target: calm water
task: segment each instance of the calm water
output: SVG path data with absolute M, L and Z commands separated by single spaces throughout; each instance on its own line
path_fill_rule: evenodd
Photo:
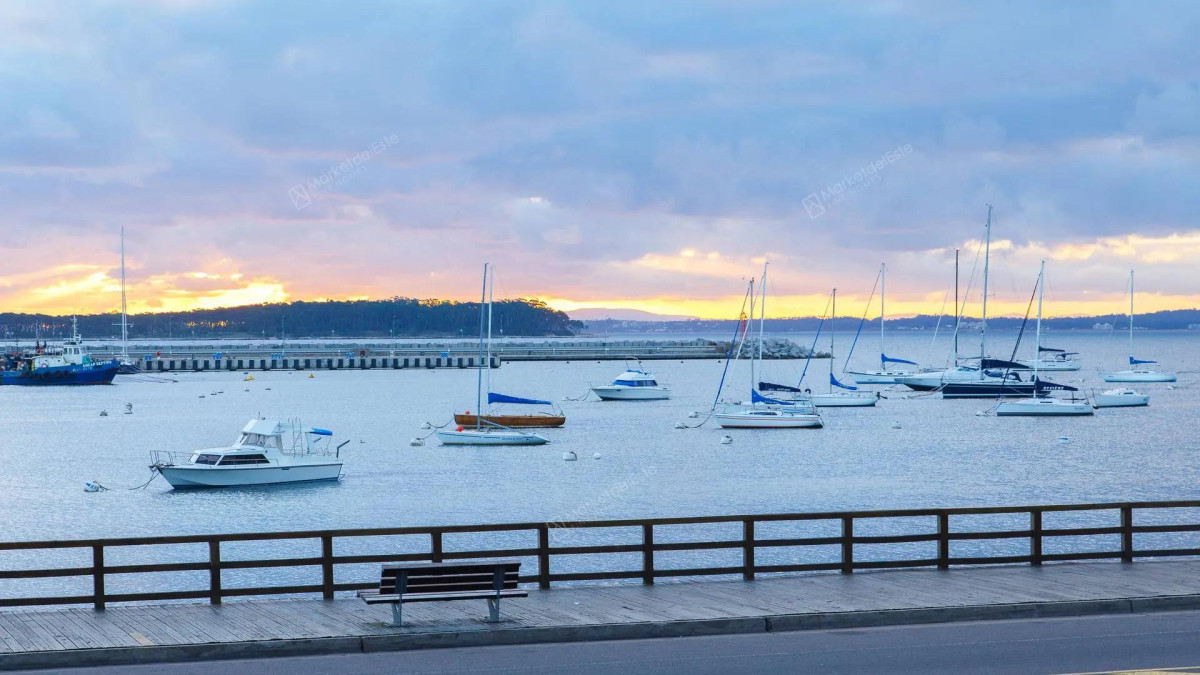
M 1139 354 L 1180 373 L 1178 385 L 1144 385 L 1153 397 L 1149 409 L 1110 409 L 1082 419 L 1002 419 L 974 414 L 991 401 L 955 401 L 895 391 L 875 409 L 825 409 L 825 430 L 721 431 L 711 422 L 700 429 L 676 430 L 674 424 L 710 406 L 723 365 L 715 361 L 651 362 L 645 365 L 673 387 L 674 399 L 661 402 L 559 402 L 569 418 L 566 428 L 545 431 L 553 443 L 541 448 L 445 448 L 432 437 L 424 447 L 409 447 L 422 422 L 446 423 L 452 410 L 475 407 L 475 372 L 470 370 L 337 372 L 255 373 L 255 382 L 242 382 L 242 373 L 180 374 L 174 384 L 121 377 L 112 388 L 2 388 L 6 470 L 0 473 L 0 538 L 6 540 L 633 517 L 645 517 L 895 507 L 954 506 L 1146 499 L 1194 499 L 1198 496 L 1197 341 L 1196 333 L 1139 333 Z M 116 489 L 144 483 L 151 449 L 190 450 L 229 443 L 248 419 L 260 414 L 332 428 L 345 447 L 345 479 L 337 484 L 210 491 L 174 491 L 160 478 L 138 492 Z M 560 400 L 584 394 L 589 383 L 607 382 L 622 368 L 619 362 L 507 364 L 493 373 L 496 391 Z M 1046 343 L 1083 352 L 1084 370 L 1054 378 L 1084 388 L 1101 387 L 1097 369 L 1122 367 L 1125 340 L 1102 333 L 1061 333 Z M 945 361 L 947 338 L 933 344 L 929 333 L 890 335 L 889 352 L 938 366 Z M 803 363 L 767 362 L 764 378 L 794 383 Z M 828 362 L 814 361 L 810 382 L 825 382 Z M 93 479 L 115 489 L 90 495 L 82 488 Z M 732 381 L 742 392 L 750 379 L 743 365 Z M 864 337 L 863 366 L 878 344 Z M 562 461 L 565 450 L 578 452 L 579 462 Z M 134 403 L 134 415 L 122 415 L 125 402 Z M 718 443 L 725 432 L 734 437 L 731 446 Z M 1011 346 L 1012 335 L 996 339 Z

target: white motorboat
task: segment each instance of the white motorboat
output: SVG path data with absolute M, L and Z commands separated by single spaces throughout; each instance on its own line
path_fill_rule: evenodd
M 641 369 L 639 364 L 639 368 L 628 368 L 622 373 L 609 385 L 591 387 L 591 391 L 603 400 L 664 400 L 670 398 L 670 390 L 668 386 L 659 384 L 653 375 Z
M 523 446 L 544 445 L 550 441 L 539 435 L 506 428 L 483 429 L 467 428 L 460 426 L 452 430 L 439 429 L 436 433 L 440 442 L 444 445 L 506 446 Z
M 1149 396 L 1128 388 L 1115 388 L 1093 395 L 1093 406 L 1097 408 L 1120 407 L 1136 407 L 1147 406 L 1149 402 Z
M 998 402 L 995 412 L 997 416 L 1088 416 L 1094 413 L 1092 406 L 1085 401 L 1066 400 L 1049 397 L 1038 397 Z
M 731 406 L 721 413 L 716 413 L 714 417 L 722 428 L 752 428 L 756 429 L 769 428 L 823 428 L 823 421 L 819 414 L 810 406 L 797 405 L 796 406 L 757 404 Z
M 189 455 L 167 451 L 153 451 L 151 468 L 157 471 L 175 488 L 253 486 L 339 480 L 343 464 L 339 456 L 340 446 L 332 447 L 332 431 L 316 428 L 301 429 L 297 424 L 285 425 L 276 420 L 254 419 L 247 423 L 234 443 L 229 446 L 196 451 Z M 285 446 L 285 435 L 290 435 L 290 445 Z
M 1062 352 L 1051 358 L 1042 358 L 1022 363 L 1032 370 L 1045 371 L 1079 371 L 1082 367 L 1081 361 L 1077 358 L 1077 354 L 1069 352 Z M 1039 348 L 1043 351 L 1047 351 L 1047 348 Z
M 1129 291 L 1130 296 L 1128 337 L 1129 343 L 1129 350 L 1128 361 L 1131 369 L 1105 373 L 1101 373 L 1101 377 L 1105 382 L 1116 383 L 1162 383 L 1177 382 L 1177 374 L 1170 372 L 1161 372 L 1148 367 L 1158 362 L 1151 360 L 1144 360 L 1135 358 L 1134 353 L 1134 271 L 1130 270 Z

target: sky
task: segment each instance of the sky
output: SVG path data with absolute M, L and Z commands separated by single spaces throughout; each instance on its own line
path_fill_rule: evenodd
M 540 298 L 565 311 L 601 307 L 716 318 L 736 316 L 746 284 L 768 260 L 768 315 L 819 315 L 837 286 L 839 313 L 860 313 L 885 262 L 889 316 L 953 308 L 954 250 L 961 249 L 963 288 L 976 265 L 989 203 L 993 206 L 990 312 L 1023 314 L 1043 258 L 1047 265 L 1047 315 L 1121 312 L 1135 267 L 1138 311 L 1200 307 L 1200 2 L 776 2 L 769 0 L 258 2 L 179 0 L 15 1 L 0 5 L 0 311 L 113 312 L 120 303 L 120 230 L 124 228 L 130 311 L 145 312 L 292 300 L 409 297 L 468 300 L 478 297 L 482 264 L 495 263 L 497 297 Z

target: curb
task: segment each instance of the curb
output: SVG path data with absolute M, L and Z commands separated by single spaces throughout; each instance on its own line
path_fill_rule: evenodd
M 0 654 L 0 670 L 125 665 L 383 652 L 446 648 L 746 634 L 945 623 L 1200 610 L 1200 595 L 1170 596 L 972 606 L 797 614 L 737 618 L 533 628 L 519 628 L 458 632 L 356 636 L 141 647 L 127 647 Z

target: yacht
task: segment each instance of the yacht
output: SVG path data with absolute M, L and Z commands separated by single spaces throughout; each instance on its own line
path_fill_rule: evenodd
M 1143 407 L 1149 405 L 1149 395 L 1127 388 L 1116 388 L 1107 390 L 1100 394 L 1093 394 L 1093 405 L 1097 408 L 1120 407 Z
M 247 423 L 235 441 L 229 446 L 196 451 L 189 455 L 166 451 L 153 451 L 151 469 L 158 471 L 174 488 L 253 486 L 340 480 L 343 464 L 338 452 L 345 443 L 332 448 L 332 431 L 318 428 L 301 429 L 297 424 L 286 425 L 276 420 L 254 419 Z
M 996 409 L 996 416 L 1086 416 L 1094 414 L 1092 406 L 1085 401 L 1060 399 L 1051 397 L 1035 397 L 1017 400 L 1001 402 Z
M 641 369 L 639 364 L 639 368 L 628 368 L 609 385 L 591 387 L 591 391 L 603 400 L 664 400 L 670 398 L 670 388 L 657 382 L 653 375 Z
M 1158 383 L 1177 382 L 1177 377 L 1175 373 L 1156 370 L 1149 367 L 1157 361 L 1139 359 L 1134 357 L 1134 271 L 1131 269 L 1129 279 L 1130 302 L 1129 313 L 1129 327 L 1128 331 L 1129 349 L 1128 362 L 1131 369 L 1120 371 L 1101 373 L 1101 377 L 1105 382 L 1116 383 Z
M 799 401 L 792 402 L 778 401 L 757 395 L 751 403 L 729 405 L 723 412 L 717 413 L 714 416 L 721 428 L 823 428 L 823 419 L 812 405 Z

